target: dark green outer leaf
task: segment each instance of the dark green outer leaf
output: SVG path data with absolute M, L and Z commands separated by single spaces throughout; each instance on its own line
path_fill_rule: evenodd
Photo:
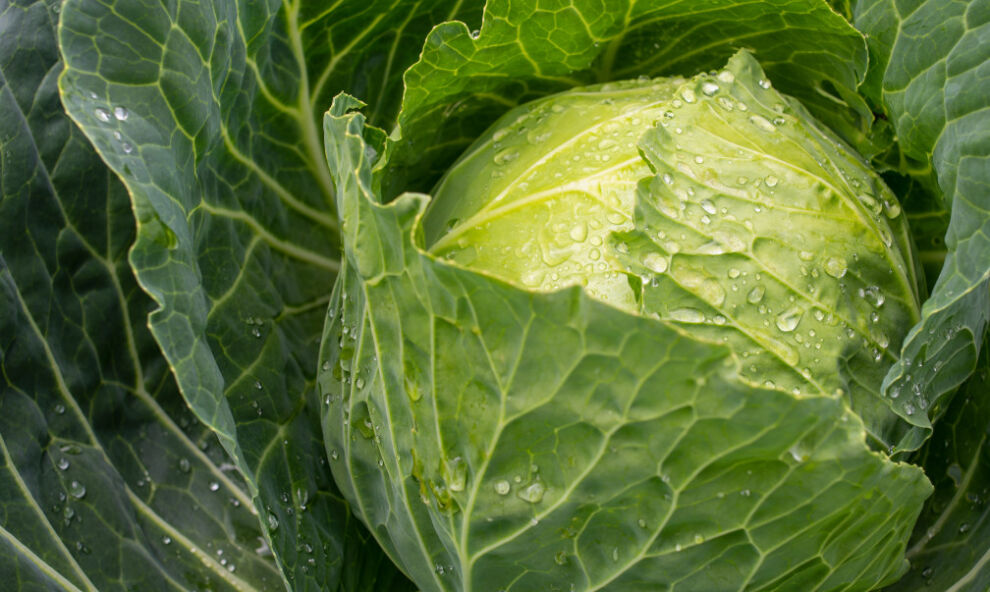
M 983 592 L 990 588 L 990 349 L 985 341 L 978 369 L 953 400 L 942 419 L 935 427 L 934 433 L 915 460 L 923 466 L 936 488 L 935 493 L 927 502 L 919 518 L 907 555 L 912 569 L 886 592 L 914 592 L 920 590 L 967 592 Z
M 0 3 L 0 264 L 0 581 L 4 590 L 244 590 L 269 590 L 279 585 L 280 577 L 272 559 L 256 552 L 262 532 L 241 479 L 212 433 L 189 413 L 166 364 L 144 323 L 151 301 L 139 290 L 125 257 L 134 236 L 134 222 L 124 189 L 61 110 L 56 81 L 62 67 L 55 44 L 56 11 L 42 2 Z
M 948 252 L 939 278 L 923 310 L 923 320 L 906 339 L 900 363 L 891 369 L 885 382 L 885 392 L 901 406 L 922 404 L 931 409 L 930 415 L 937 418 L 946 407 L 945 397 L 964 381 L 974 368 L 990 314 L 990 112 L 990 4 L 981 1 L 939 0 L 900 2 L 873 0 L 858 3 L 855 22 L 870 38 L 870 51 L 875 60 L 864 90 L 884 106 L 893 123 L 903 152 L 913 159 L 932 163 L 946 204 L 952 208 L 945 243 Z M 928 430 L 907 432 L 900 448 L 911 450 L 919 446 Z
M 863 424 L 839 400 L 758 388 L 738 378 L 738 363 L 727 349 L 695 340 L 668 325 L 624 313 L 593 300 L 576 288 L 549 294 L 526 293 L 495 280 L 433 259 L 413 243 L 426 196 L 406 194 L 383 207 L 375 195 L 361 115 L 345 113 L 361 104 L 346 95 L 338 98 L 326 119 L 328 159 L 338 185 L 346 258 L 327 320 L 320 385 L 327 398 L 325 433 L 335 477 L 373 533 L 423 590 L 668 590 L 673 587 L 711 591 L 824 589 L 869 590 L 899 575 L 904 541 L 929 486 L 917 468 L 893 463 L 866 449 Z
M 751 48 L 780 89 L 801 99 L 814 113 L 862 151 L 875 151 L 865 137 L 872 115 L 855 91 L 866 71 L 866 46 L 860 34 L 823 2 L 812 0 L 781 0 L 741 3 L 724 0 L 705 3 L 642 0 L 580 1 L 563 6 L 553 2 L 500 0 L 487 3 L 481 30 L 473 32 L 462 22 L 445 23 L 431 32 L 419 61 L 405 75 L 406 89 L 399 118 L 401 141 L 390 163 L 384 191 L 387 198 L 406 190 L 427 191 L 456 156 L 494 120 L 510 108 L 542 95 L 591 82 L 673 74 L 690 75 L 720 66 L 740 47 Z
M 187 2 L 71 0 L 64 5 L 60 42 L 68 68 L 60 81 L 67 110 L 129 189 L 138 224 L 138 235 L 129 259 L 141 286 L 159 307 L 151 316 L 151 327 L 194 414 L 216 432 L 246 478 L 276 559 L 291 589 L 362 589 L 390 579 L 389 570 L 337 494 L 323 456 L 314 386 L 318 332 L 337 267 L 337 223 L 316 117 L 340 86 L 357 89 L 378 99 L 396 93 L 402 70 L 414 57 L 420 40 L 436 19 L 472 16 L 456 2 L 404 2 Z M 381 565 L 380 573 L 364 570 L 367 580 L 342 575 L 356 553 L 368 565 Z M 396 101 L 382 100 L 377 116 L 388 121 Z

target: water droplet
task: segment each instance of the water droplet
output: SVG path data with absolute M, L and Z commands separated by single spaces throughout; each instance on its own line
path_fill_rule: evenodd
M 879 308 L 883 306 L 885 302 L 885 296 L 878 286 L 870 286 L 859 291 L 859 295 L 865 299 L 876 308 Z
M 545 486 L 539 481 L 535 481 L 524 488 L 517 493 L 518 498 L 530 503 L 539 503 L 543 498 L 545 491 Z
M 773 175 L 769 175 L 765 177 L 764 181 L 767 187 L 771 187 L 771 188 L 775 187 L 778 183 L 779 179 Z
M 731 279 L 737 279 L 741 274 L 740 270 L 739 270 L 735 268 L 730 268 L 727 273 L 728 277 Z
M 449 475 L 447 480 L 449 489 L 456 492 L 463 491 L 465 487 L 467 479 L 467 463 L 460 457 L 455 457 L 448 463 Z
M 884 212 L 887 217 L 892 219 L 898 217 L 901 213 L 901 207 L 895 199 L 891 198 L 883 201 L 884 208 Z
M 554 559 L 555 563 L 562 566 L 567 563 L 567 553 L 563 551 L 559 551 L 555 554 Z
M 747 301 L 752 304 L 756 304 L 760 302 L 763 298 L 765 293 L 765 288 L 762 286 L 755 286 L 749 293 L 747 296 Z
M 113 113 L 115 118 L 120 121 L 125 121 L 129 117 L 129 113 L 127 109 L 123 106 L 115 107 Z
M 507 148 L 496 153 L 493 160 L 496 165 L 502 165 L 510 162 L 516 159 L 519 155 L 517 151 L 511 148 Z
M 773 132 L 777 131 L 776 126 L 764 117 L 757 115 L 753 115 L 749 117 L 749 121 L 757 127 L 764 131 L 769 132 Z
M 838 279 L 844 277 L 847 271 L 847 263 L 845 259 L 841 257 L 829 257 L 824 264 L 824 271 L 831 276 Z
M 692 308 L 681 308 L 670 311 L 668 318 L 671 320 L 686 323 L 703 323 L 705 318 L 702 312 Z
M 503 496 L 508 494 L 511 487 L 508 481 L 504 480 L 499 480 L 494 483 L 494 489 L 497 494 Z
M 111 118 L 110 112 L 106 109 L 101 107 L 95 109 L 94 113 L 98 120 L 102 122 L 109 122 Z
M 55 405 L 53 409 L 56 414 L 60 415 L 64 414 L 66 409 L 64 405 L 60 403 Z
M 274 531 L 279 527 L 279 522 L 277 517 L 273 513 L 269 513 L 267 519 L 269 530 Z
M 762 79 L 758 81 L 758 85 L 763 89 L 765 90 L 769 90 L 772 86 L 770 81 L 766 79 Z
M 211 482 L 209 485 L 209 489 L 211 492 L 215 492 L 219 490 L 219 483 L 215 482 Z
M 776 325 L 778 329 L 784 332 L 792 332 L 799 324 L 804 311 L 797 307 L 792 307 L 787 310 L 779 314 L 776 319 Z
M 87 491 L 85 485 L 84 485 L 78 481 L 71 481 L 68 492 L 71 496 L 77 499 L 81 499 L 85 497 Z
M 66 470 L 69 468 L 70 464 L 69 460 L 63 457 L 57 460 L 56 465 L 60 470 Z
M 717 208 L 711 200 L 707 199 L 702 199 L 699 204 L 704 211 L 709 214 L 713 214 L 713 215 L 717 213 Z
M 730 83 L 734 82 L 735 78 L 732 72 L 727 70 L 723 70 L 717 75 L 717 79 L 725 83 Z
M 712 82 L 704 82 L 701 86 L 702 93 L 709 97 L 715 95 L 720 89 L 718 85 Z
M 569 236 L 573 241 L 578 242 L 582 242 L 588 237 L 588 232 L 587 225 L 583 223 L 579 223 L 570 229 Z
M 647 268 L 656 273 L 664 273 L 668 268 L 669 263 L 666 257 L 656 252 L 650 252 L 643 256 L 642 262 Z
M 695 534 L 693 539 L 695 544 L 701 544 L 705 541 L 703 535 L 699 534 Z
M 689 89 L 685 89 L 681 92 L 681 96 L 686 103 L 694 103 L 696 100 L 696 96 L 693 90 Z
M 179 468 L 181 472 L 186 473 L 190 472 L 191 466 L 189 460 L 185 458 L 179 459 Z

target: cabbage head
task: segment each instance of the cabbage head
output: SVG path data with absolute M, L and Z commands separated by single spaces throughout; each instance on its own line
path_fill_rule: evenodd
M 395 144 L 364 123 L 354 99 L 339 96 L 327 119 L 328 157 L 337 182 L 348 252 L 330 309 L 323 351 L 324 427 L 331 467 L 344 495 L 390 556 L 421 590 L 869 590 L 902 574 L 906 541 L 930 486 L 919 469 L 886 456 L 911 429 L 880 388 L 909 328 L 919 320 L 922 294 L 911 240 L 897 199 L 861 157 L 794 100 L 777 92 L 753 56 L 743 50 L 718 71 L 685 78 L 640 79 L 573 88 L 510 109 L 449 168 L 430 196 L 406 193 L 384 205 L 378 197 Z

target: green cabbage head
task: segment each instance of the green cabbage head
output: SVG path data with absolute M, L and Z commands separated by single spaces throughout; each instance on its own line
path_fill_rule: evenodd
M 381 132 L 365 126 L 355 99 L 339 96 L 327 117 L 328 155 L 338 188 L 346 253 L 326 325 L 321 379 L 326 445 L 335 479 L 354 510 L 393 560 L 423 591 L 869 590 L 896 580 L 906 567 L 903 550 L 930 486 L 919 468 L 892 461 L 886 454 L 911 426 L 880 388 L 908 329 L 919 320 L 919 277 L 904 216 L 893 194 L 861 158 L 793 100 L 778 93 L 751 54 L 740 52 L 720 71 L 684 78 L 644 79 L 578 88 L 513 108 L 484 133 L 445 174 L 432 195 L 404 194 L 385 204 L 377 195 L 392 150 Z
M 728 344 L 743 360 L 742 375 L 755 383 L 796 393 L 827 393 L 845 397 L 866 422 L 874 443 L 888 444 L 899 418 L 876 396 L 888 366 L 895 360 L 905 333 L 920 319 L 919 285 L 910 237 L 897 199 L 867 163 L 793 101 L 775 92 L 750 54 L 741 52 L 721 71 L 686 80 L 673 78 L 619 82 L 574 89 L 514 108 L 489 129 L 448 172 L 437 187 L 423 224 L 429 250 L 459 265 L 487 273 L 528 290 L 548 291 L 579 284 L 593 297 L 633 313 L 669 321 L 700 338 Z

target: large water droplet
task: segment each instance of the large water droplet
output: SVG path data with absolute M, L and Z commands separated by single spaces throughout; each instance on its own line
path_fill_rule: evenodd
M 719 90 L 719 85 L 709 81 L 702 83 L 701 88 L 702 93 L 709 97 L 715 95 Z
M 652 271 L 656 273 L 664 273 L 668 268 L 669 264 L 667 258 L 656 252 L 649 252 L 642 259 L 643 264 Z
M 71 481 L 68 492 L 71 496 L 77 499 L 81 499 L 85 497 L 87 491 L 85 485 L 84 485 L 78 481 Z
M 543 498 L 545 491 L 545 486 L 539 481 L 535 481 L 524 488 L 517 493 L 518 497 L 523 500 L 530 503 L 539 503 Z
M 670 311 L 668 315 L 668 319 L 675 321 L 686 323 L 703 323 L 705 320 L 704 314 L 696 309 L 692 308 L 681 308 Z
M 582 242 L 588 237 L 588 232 L 587 225 L 583 223 L 577 223 L 569 232 L 569 236 L 573 241 L 578 242 Z
M 494 489 L 497 494 L 503 496 L 508 494 L 511 488 L 509 482 L 505 480 L 499 480 L 494 483 Z
M 467 464 L 462 457 L 454 457 L 448 464 L 449 473 L 448 482 L 448 488 L 452 491 L 458 492 L 464 490 L 467 478 Z
M 841 278 L 847 273 L 847 263 L 844 258 L 836 256 L 837 257 L 831 257 L 827 259 L 824 265 L 824 269 L 827 274 L 835 278 Z
M 101 107 L 94 110 L 94 113 L 98 120 L 102 122 L 109 122 L 111 118 L 111 113 L 106 109 Z
M 119 106 L 114 108 L 114 115 L 116 119 L 122 121 L 126 120 L 129 116 L 129 112 L 124 106 Z
M 752 304 L 756 304 L 760 302 L 763 298 L 765 293 L 765 287 L 757 285 L 751 290 L 747 296 L 747 301 Z
M 777 316 L 776 321 L 776 325 L 778 329 L 784 332 L 792 332 L 799 324 L 804 311 L 798 307 L 791 307 Z
M 778 130 L 770 121 L 763 117 L 758 115 L 753 115 L 749 117 L 749 121 L 757 127 L 764 131 L 769 132 L 774 132 Z

